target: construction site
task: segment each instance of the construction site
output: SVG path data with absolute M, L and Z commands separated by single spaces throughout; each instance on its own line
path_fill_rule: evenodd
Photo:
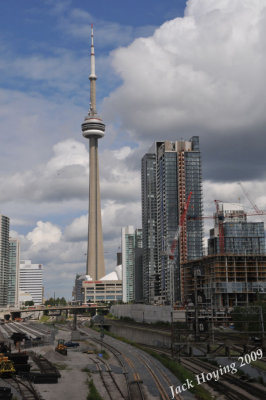
M 260 295 L 266 292 L 266 255 L 226 254 L 219 254 L 217 255 L 211 255 L 186 263 L 184 267 L 185 279 L 185 297 L 189 300 L 194 303 L 195 293 L 197 293 L 198 303 L 217 309 L 236 306 L 245 306 L 259 299 Z
M 254 213 L 246 213 L 242 205 L 238 203 L 226 203 L 216 200 L 216 213 L 211 217 L 206 218 L 214 218 L 214 227 L 210 231 L 210 236 L 208 240 L 208 256 L 203 257 L 183 263 L 186 303 L 195 302 L 212 308 L 217 309 L 248 305 L 261 299 L 266 290 L 266 266 L 265 243 L 264 222 L 248 222 L 247 215 L 259 215 L 264 214 L 261 210 Z

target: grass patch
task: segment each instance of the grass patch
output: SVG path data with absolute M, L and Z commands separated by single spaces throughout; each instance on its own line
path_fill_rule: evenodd
M 68 323 L 67 322 L 66 319 L 62 318 L 61 318 L 57 320 L 56 319 L 56 324 L 64 325 Z
M 223 356 L 223 357 L 225 356 L 225 352 L 224 348 L 220 348 L 218 351 L 214 351 L 217 349 L 217 345 L 210 345 L 210 350 L 211 352 L 215 352 L 215 356 Z M 241 351 L 231 350 L 230 348 L 230 358 L 231 356 L 233 357 L 237 357 L 243 353 Z
M 251 361 L 251 365 L 264 371 L 266 371 L 266 366 L 265 362 L 258 360 L 256 361 Z
M 104 350 L 102 350 L 103 358 L 106 360 L 108 360 L 110 357 L 108 353 Z
M 49 321 L 50 317 L 51 316 L 45 315 L 43 315 L 40 319 L 39 321 L 42 323 L 47 323 Z
M 64 364 L 54 363 L 54 364 L 58 370 L 68 370 L 69 369 L 70 371 L 71 368 L 68 368 L 66 364 Z
M 113 320 L 119 320 L 119 318 L 114 316 L 113 314 L 109 313 L 105 315 L 105 318 Z
M 87 400 L 104 400 L 100 395 L 95 386 L 92 379 L 91 381 L 90 379 L 89 384 L 89 389 L 90 391 L 87 397 Z
M 104 359 L 107 360 L 111 359 L 110 358 L 110 355 L 105 351 L 107 350 L 101 349 L 103 350 L 95 349 L 94 347 L 94 353 L 98 355 L 100 353 L 102 354 Z

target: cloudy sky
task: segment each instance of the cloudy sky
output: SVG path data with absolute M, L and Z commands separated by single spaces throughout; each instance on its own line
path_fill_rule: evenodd
M 75 272 L 85 272 L 88 198 L 88 143 L 82 136 L 80 126 L 89 108 L 89 46 L 90 24 L 94 23 L 97 82 L 97 107 L 106 125 L 106 136 L 99 142 L 104 242 L 107 273 L 114 268 L 116 253 L 119 249 L 121 226 L 132 224 L 141 227 L 140 186 L 140 159 L 154 140 L 189 138 L 194 135 L 200 135 L 204 185 L 204 213 L 211 216 L 214 211 L 214 199 L 236 202 L 240 201 L 252 212 L 251 205 L 237 182 L 242 182 L 244 189 L 259 208 L 266 209 L 265 137 L 266 123 L 266 100 L 265 81 L 266 59 L 266 0 L 134 0 L 98 0 L 94 2 L 86 0 L 45 0 L 37 2 L 33 0 L 11 0 L 0 4 L 0 129 L 1 134 L 0 161 L 0 213 L 11 217 L 11 235 L 20 237 L 22 257 L 45 265 L 45 297 L 54 294 L 70 298 Z M 207 219 L 206 232 L 212 223 Z

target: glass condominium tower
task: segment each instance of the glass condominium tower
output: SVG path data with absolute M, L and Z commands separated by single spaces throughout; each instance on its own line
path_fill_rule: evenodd
M 201 160 L 198 137 L 195 136 L 188 140 L 172 141 L 156 141 L 142 160 L 142 217 L 143 239 L 143 275 L 144 297 L 145 302 L 152 303 L 161 300 L 167 304 L 172 304 L 177 301 L 184 301 L 183 263 L 198 258 L 202 257 L 202 240 L 203 236 L 202 221 L 202 189 Z M 186 217 L 180 232 L 173 260 L 168 255 L 179 226 L 179 222 L 190 192 L 192 193 Z
M 8 302 L 8 290 L 9 270 L 9 218 L 5 216 L 0 214 L 0 307 L 6 307 Z
M 9 238 L 9 268 L 8 291 L 8 305 L 11 306 L 18 306 L 19 288 L 19 276 L 20 270 L 19 272 L 20 258 L 20 243 L 18 239 L 14 238 Z

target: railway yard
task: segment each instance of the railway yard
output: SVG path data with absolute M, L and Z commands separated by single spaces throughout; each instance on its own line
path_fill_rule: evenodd
M 102 339 L 99 332 L 91 329 L 87 326 L 86 320 L 82 319 L 77 326 L 79 338 L 77 347 L 71 340 L 73 332 L 71 325 L 55 323 L 43 324 L 31 321 L 23 322 L 9 322 L 0 325 L 0 341 L 5 354 L 14 359 L 14 363 L 17 373 L 4 373 L 3 368 L 0 377 L 0 399 L 11 399 L 11 392 L 14 399 L 24 400 L 87 399 L 92 382 L 103 400 L 154 400 L 183 399 L 187 400 L 199 398 L 196 386 L 193 393 L 184 388 L 185 378 L 178 378 L 163 365 L 160 361 L 144 351 L 145 348 L 160 355 L 166 355 L 171 358 L 170 351 L 149 346 L 143 346 L 143 350 L 106 335 Z M 181 357 L 178 362 L 194 376 L 201 376 L 200 386 L 208 393 L 209 399 L 249 400 L 266 399 L 266 364 L 264 356 L 259 348 L 247 346 L 247 354 L 252 352 L 259 355 L 260 360 L 259 364 L 248 362 L 242 368 L 237 356 L 224 357 L 218 356 L 210 359 L 199 357 Z M 24 338 L 19 349 L 10 338 L 23 333 Z M 59 339 L 60 343 L 69 342 L 66 352 L 55 351 Z M 241 374 L 230 371 L 222 374 L 223 368 L 233 363 Z M 206 379 L 211 376 L 217 379 Z M 220 376 L 215 376 L 220 371 Z

